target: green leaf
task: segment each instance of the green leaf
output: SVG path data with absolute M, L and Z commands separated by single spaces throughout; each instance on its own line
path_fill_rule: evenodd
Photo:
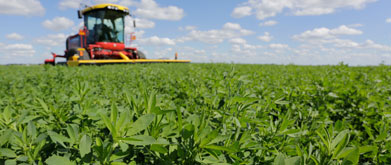
M 134 145 L 140 145 L 142 146 L 154 144 L 156 143 L 156 140 L 151 136 L 143 135 L 139 135 L 137 136 L 133 136 L 125 138 L 117 138 L 120 140 L 124 141 L 126 143 Z
M 194 133 L 194 125 L 190 124 L 186 124 L 184 127 L 184 128 L 181 133 L 182 133 L 182 138 L 186 140 L 187 139 L 191 137 Z
M 68 158 L 55 155 L 50 157 L 45 161 L 48 165 L 73 165 L 76 164 L 68 159 Z
M 279 152 L 274 160 L 273 165 L 285 165 L 285 156 L 282 154 L 280 153 Z
M 337 136 L 333 141 L 332 144 L 332 148 L 334 148 L 336 144 L 337 145 L 335 149 L 334 150 L 333 154 L 333 158 L 336 158 L 347 145 L 349 143 L 350 135 L 347 130 L 344 131 L 340 132 Z
M 152 91 L 150 94 L 150 96 L 148 100 L 147 112 L 148 114 L 153 112 L 156 107 L 156 91 Z
M 101 113 L 99 113 L 99 114 L 101 118 L 105 124 L 107 128 L 108 128 L 111 133 L 114 139 L 116 136 L 116 131 L 113 125 L 110 120 L 105 114 Z
M 159 137 L 154 144 L 168 145 L 170 144 L 170 142 L 163 138 Z
M 355 149 L 352 147 L 348 147 L 344 148 L 337 156 L 336 159 L 339 159 L 344 158 L 348 156 L 350 152 L 351 152 Z
M 387 137 L 387 132 L 385 131 L 381 131 L 381 133 L 376 137 L 375 142 L 379 142 L 384 141 Z
M 17 161 L 14 159 L 15 160 L 10 159 L 8 161 L 7 159 L 4 163 L 4 165 L 17 165 Z
M 281 98 L 277 100 L 276 99 L 275 104 L 281 105 L 285 105 L 290 103 L 291 102 L 287 101 L 282 100 L 285 98 Z
M 137 121 L 132 124 L 130 129 L 128 129 L 127 135 L 129 136 L 134 135 L 140 132 L 141 131 L 145 130 L 151 124 L 155 117 L 155 115 L 153 114 L 146 114 L 137 119 Z
M 128 124 L 130 120 L 129 119 L 129 112 L 128 110 L 124 110 L 126 111 L 122 112 L 116 124 L 116 130 L 120 132 L 122 132 L 124 127 Z
M 46 103 L 42 100 L 38 98 L 36 98 L 39 102 L 42 108 L 47 112 L 49 112 L 49 109 Z
M 27 127 L 28 135 L 29 133 L 30 137 L 34 137 L 34 139 L 37 135 L 37 131 L 35 126 L 33 122 L 32 124 L 31 120 L 30 123 L 29 121 Z
M 24 124 L 29 122 L 37 118 L 39 118 L 39 116 L 27 116 L 23 117 L 23 119 L 18 123 L 20 124 Z
M 120 147 L 122 152 L 126 152 L 129 147 L 129 145 L 125 143 L 120 141 L 119 144 Z
M 378 151 L 378 148 L 375 146 L 361 146 L 363 147 L 359 147 L 359 153 L 361 154 L 369 152 L 374 152 Z
M 91 146 L 92 142 L 91 138 L 87 135 L 85 135 L 81 138 L 80 142 L 79 147 L 80 154 L 82 158 L 83 157 L 87 154 L 91 152 Z
M 72 143 L 76 143 L 76 135 L 74 130 L 71 125 L 68 125 L 67 127 L 67 131 L 68 135 L 70 138 Z
M 0 148 L 0 156 L 11 158 L 13 158 L 17 156 L 13 150 L 6 148 Z
M 162 145 L 156 144 L 152 144 L 150 148 L 153 152 L 154 151 L 164 154 L 168 152 L 168 149 Z
M 220 131 L 217 129 L 208 134 L 206 138 L 202 138 L 200 143 L 200 147 L 202 147 L 208 144 L 213 140 L 220 134 L 218 132 Z
M 42 148 L 44 147 L 46 143 L 46 139 L 42 139 L 44 140 L 41 140 L 34 150 L 33 155 L 34 158 L 37 158 Z
M 6 129 L 8 130 L 4 131 L 0 137 L 0 146 L 1 146 L 5 144 L 9 141 L 11 136 L 12 136 L 13 131 L 10 129 Z
M 342 131 L 334 138 L 332 142 L 331 147 L 333 149 L 339 144 L 341 140 L 346 139 L 346 137 L 349 132 L 348 130 L 343 130 L 345 131 Z
M 112 162 L 111 165 L 128 165 L 126 163 L 120 162 Z
M 113 123 L 114 127 L 116 126 L 118 111 L 117 105 L 116 107 L 114 100 L 111 104 L 112 104 L 111 113 L 111 117 L 110 115 L 111 119 L 111 123 Z
M 70 140 L 70 139 L 62 135 L 58 134 L 57 133 L 52 131 L 48 131 L 48 133 L 53 142 L 57 142 L 61 144 L 62 146 L 66 148 L 65 144 L 64 143 L 64 142 L 68 142 L 69 144 Z
M 288 127 L 290 123 L 289 120 L 290 122 L 289 117 L 290 119 L 290 112 L 288 111 L 282 120 L 282 123 L 281 123 L 278 131 L 281 133 L 285 131 Z
M 359 150 L 359 149 L 360 148 L 356 147 L 352 150 L 354 151 L 351 151 L 347 157 L 345 157 L 342 163 L 343 165 L 347 165 L 358 164 L 360 155 Z
M 29 141 L 27 134 L 27 128 L 26 126 L 23 130 L 22 137 L 23 142 L 26 144 L 30 143 L 29 142 L 28 139 Z
M 12 113 L 8 105 L 7 107 L 5 107 L 2 114 L 4 119 L 7 120 L 12 119 Z
M 298 156 L 295 157 L 287 158 L 283 161 L 285 161 L 285 165 L 300 165 L 301 158 Z
M 230 148 L 223 146 L 211 145 L 207 145 L 202 147 L 204 148 L 216 150 L 223 151 L 231 152 L 235 152 L 236 151 L 231 148 Z
M 117 152 L 113 154 L 112 154 L 110 158 L 110 161 L 117 161 L 115 162 L 122 161 L 120 160 L 128 156 L 129 154 L 129 152 Z
M 325 145 L 327 148 L 329 148 L 329 143 L 322 135 L 319 131 L 316 131 L 316 132 L 318 135 L 320 137 L 324 145 Z M 323 129 L 324 130 L 324 129 Z M 324 132 L 325 132 L 325 131 Z

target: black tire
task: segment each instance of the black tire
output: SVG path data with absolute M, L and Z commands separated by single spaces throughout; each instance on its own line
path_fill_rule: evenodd
M 90 58 L 90 57 L 87 51 L 85 49 L 83 52 L 83 56 L 80 56 L 80 51 L 76 50 L 79 48 L 72 48 L 69 50 L 68 51 L 66 55 L 67 60 L 71 59 L 74 55 L 78 55 L 79 56 L 79 60 L 89 60 Z
M 138 55 L 139 59 L 146 59 L 146 57 L 144 53 L 140 51 L 138 51 Z
M 72 58 L 75 54 L 78 54 L 77 50 L 74 48 L 69 49 L 66 53 L 66 59 L 68 60 Z
M 54 67 L 55 63 L 53 62 L 45 62 L 45 65 L 53 65 Z

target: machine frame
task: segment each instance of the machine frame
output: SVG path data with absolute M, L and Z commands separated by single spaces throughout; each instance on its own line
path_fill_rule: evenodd
M 145 55 L 135 47 L 125 47 L 125 17 L 129 15 L 129 9 L 123 6 L 112 4 L 100 4 L 93 6 L 78 11 L 78 15 L 81 20 L 84 16 L 84 27 L 80 30 L 78 34 L 68 37 L 66 41 L 66 50 L 64 51 L 64 55 L 59 55 L 52 53 L 53 58 L 45 60 L 45 64 L 49 64 L 56 65 L 56 58 L 65 58 L 67 66 L 72 66 L 96 64 L 124 64 L 128 63 L 132 64 L 139 63 L 189 63 L 191 60 L 177 60 L 177 53 L 174 60 L 146 59 Z M 89 25 L 88 18 L 85 17 L 90 15 L 97 15 L 95 19 L 97 23 Z M 118 24 L 113 23 L 119 19 L 123 19 L 121 24 L 120 20 Z M 131 41 L 135 40 L 135 36 L 131 35 Z M 116 20 L 107 18 L 105 17 L 112 17 Z M 105 25 L 109 22 L 107 25 L 111 25 L 111 27 Z M 94 28 L 90 27 L 94 24 Z M 123 27 L 115 27 L 119 25 Z M 134 20 L 134 27 L 136 27 Z M 99 26 L 97 22 L 100 22 Z M 109 24 L 111 20 L 111 24 Z

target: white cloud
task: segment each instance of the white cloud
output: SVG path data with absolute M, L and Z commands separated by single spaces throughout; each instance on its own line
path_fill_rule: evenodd
M 77 9 L 81 6 L 79 5 L 84 1 L 82 0 L 62 0 L 59 4 L 59 8 L 64 10 L 65 9 L 69 8 L 73 9 Z
M 55 17 L 54 19 L 50 20 L 46 20 L 41 24 L 46 28 L 55 31 L 60 31 L 65 30 L 72 27 L 74 24 L 75 23 L 71 20 L 67 18 L 63 17 Z
M 34 40 L 35 43 L 41 44 L 43 45 L 52 47 L 53 46 L 65 45 L 66 40 L 67 36 L 64 34 L 60 33 L 61 34 L 50 34 L 44 37 L 41 37 Z
M 274 49 L 284 49 L 289 48 L 289 46 L 285 44 L 271 44 L 267 47 Z
M 340 27 L 332 29 L 326 28 L 324 27 L 306 31 L 298 35 L 294 35 L 293 38 L 300 41 L 316 40 L 323 39 L 333 39 L 340 35 L 361 35 L 363 32 L 359 30 L 352 28 L 348 27 L 345 25 L 341 25 Z
M 391 18 L 387 18 L 386 21 L 386 23 L 391 23 Z
M 367 40 L 362 43 L 348 39 L 344 39 L 341 37 L 348 35 L 359 35 L 364 33 L 361 31 L 350 27 L 343 25 L 335 29 L 322 28 L 318 28 L 306 31 L 300 34 L 292 36 L 293 38 L 303 43 L 297 49 L 290 49 L 296 57 L 292 60 L 299 64 L 311 64 L 315 65 L 324 64 L 336 64 L 341 61 L 355 65 L 375 65 L 381 63 L 379 62 L 389 60 L 391 56 L 381 56 L 380 54 L 391 54 L 391 46 L 377 43 L 371 40 Z
M 120 3 L 120 5 L 127 6 L 134 6 L 138 4 L 138 3 L 133 0 L 122 0 Z
M 152 19 L 164 20 L 175 21 L 181 20 L 184 16 L 184 10 L 175 6 L 161 7 L 153 0 L 141 0 L 141 1 L 138 5 L 138 7 L 135 12 L 136 16 Z
M 236 55 L 242 58 L 248 59 L 252 59 L 259 53 L 258 50 L 258 49 L 263 48 L 262 46 L 258 45 L 253 45 L 245 43 L 239 43 L 241 42 L 236 43 L 230 42 L 233 44 L 231 48 L 231 51 Z M 244 58 L 247 57 L 249 58 Z
M 364 8 L 366 4 L 371 3 L 377 0 L 327 0 L 329 1 L 321 0 L 249 0 L 245 3 L 240 5 L 240 7 L 235 8 L 233 14 L 241 8 L 245 7 L 250 8 L 255 11 L 255 14 L 257 18 L 262 20 L 266 18 L 275 16 L 280 13 L 287 9 L 295 15 L 318 15 L 334 13 L 338 9 L 351 8 L 355 9 L 359 9 Z M 242 15 L 247 17 L 248 15 Z
M 233 23 L 227 22 L 229 23 L 224 24 L 223 28 L 225 29 L 232 30 L 240 30 L 241 28 L 240 24 Z
M 222 42 L 228 39 L 236 38 L 249 35 L 254 34 L 254 32 L 246 29 L 243 29 L 240 25 L 240 24 L 233 23 L 227 22 L 229 23 L 224 24 L 222 28 L 223 29 L 216 29 L 205 31 L 198 30 L 194 30 L 190 31 L 187 35 L 181 38 L 177 39 L 178 42 L 193 41 L 199 41 L 204 43 L 213 44 L 217 44 Z
M 131 0 L 123 0 L 119 3 L 119 0 L 62 0 L 59 4 L 59 8 L 63 10 L 68 9 L 66 8 L 77 9 L 82 5 L 89 5 L 106 3 L 119 4 L 127 6 L 130 6 L 131 2 L 134 2 Z
M 24 37 L 21 35 L 17 33 L 10 33 L 12 34 L 8 34 L 6 37 L 7 39 L 14 40 L 22 40 Z
M 198 29 L 197 28 L 196 26 L 187 26 L 186 25 L 185 30 L 189 31 L 194 30 Z
M 176 21 L 181 20 L 184 16 L 184 10 L 176 6 L 170 6 L 164 7 L 158 6 L 160 5 L 154 1 L 156 0 L 141 0 L 140 2 L 132 0 L 93 0 L 88 5 L 98 4 L 103 3 L 111 3 L 118 4 L 126 6 L 133 6 L 137 7 L 134 13 L 136 16 L 149 19 L 167 20 L 172 21 Z M 72 8 L 73 9 L 77 9 L 79 8 L 81 3 L 86 2 L 83 0 L 62 0 L 59 4 L 59 8 L 62 9 Z
M 347 27 L 346 25 L 343 25 L 335 29 L 330 30 L 330 34 L 335 35 L 361 35 L 363 32 L 359 30 L 352 28 Z
M 239 7 L 235 8 L 231 15 L 231 16 L 235 18 L 239 18 L 251 15 L 252 9 L 251 7 L 247 6 L 241 6 L 243 7 Z
M 347 25 L 347 27 L 354 28 L 362 27 L 365 25 L 361 24 L 358 23 L 356 24 Z
M 157 46 L 165 46 L 169 45 L 170 46 L 174 46 L 176 44 L 174 40 L 167 38 L 161 38 L 157 36 L 153 36 L 153 37 L 141 39 L 139 41 L 141 44 Z
M 119 0 L 94 0 L 95 4 L 109 3 L 113 4 L 117 4 Z
M 365 44 L 361 44 L 347 39 L 342 39 L 339 37 L 346 35 L 360 35 L 364 33 L 359 30 L 349 27 L 345 25 L 340 26 L 340 27 L 332 29 L 324 28 L 318 28 L 311 30 L 309 30 L 297 35 L 295 35 L 291 38 L 303 42 L 302 48 L 307 49 L 316 49 L 316 51 L 320 51 L 325 52 L 330 51 L 330 49 L 345 49 L 346 52 L 348 48 L 349 49 L 365 49 L 369 48 L 374 49 L 385 50 L 389 49 L 385 46 L 369 42 Z
M 178 29 L 182 31 L 185 30 L 186 31 L 190 31 L 195 30 L 198 28 L 195 26 L 187 26 L 183 27 L 179 27 Z
M 136 22 L 136 28 L 145 29 L 149 28 L 153 28 L 155 27 L 155 23 L 152 21 L 145 19 L 140 18 L 136 18 L 135 20 Z M 125 18 L 125 28 L 129 28 L 127 29 L 131 31 L 131 29 L 134 30 L 133 19 L 134 21 L 134 19 L 128 16 L 126 17 Z
M 247 41 L 245 39 L 241 38 L 232 38 L 234 39 L 230 39 L 229 42 L 233 44 L 237 44 L 242 45 L 247 43 Z
M 153 28 L 155 27 L 155 23 L 152 21 L 146 19 L 142 19 L 136 18 L 135 21 L 136 19 L 136 24 L 137 28 Z
M 270 42 L 273 38 L 270 34 L 269 32 L 265 32 L 263 36 L 259 36 L 258 39 L 265 42 Z
M 72 27 L 71 30 L 72 28 L 72 33 L 78 33 L 80 29 L 82 29 L 84 26 L 84 22 L 79 22 L 79 23 Z
M 45 11 L 44 7 L 41 5 L 40 1 L 36 0 L 0 0 L 0 14 L 15 15 L 33 16 L 40 15 L 44 15 Z
M 366 40 L 365 43 L 364 43 L 360 45 L 358 45 L 362 48 L 367 48 L 374 49 L 378 50 L 387 51 L 391 52 L 391 46 L 379 44 L 374 42 L 375 41 L 370 40 Z
M 278 22 L 273 20 L 268 20 L 270 21 L 263 22 L 258 25 L 261 26 L 274 26 L 274 25 L 278 24 Z
M 333 8 L 306 8 L 304 9 L 300 9 L 294 12 L 294 14 L 298 16 L 313 15 L 320 15 L 333 13 L 336 10 Z
M 17 57 L 29 57 L 33 56 L 36 52 L 33 47 L 32 45 L 28 44 L 4 44 L 0 43 L 0 60 L 1 58 L 0 63 L 4 64 L 9 63 L 16 63 L 13 61 L 17 60 L 21 60 L 18 58 L 14 58 Z

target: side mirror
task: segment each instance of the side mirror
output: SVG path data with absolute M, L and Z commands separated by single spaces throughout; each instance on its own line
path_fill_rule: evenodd
M 83 15 L 82 16 L 82 11 L 80 10 L 76 11 L 78 12 L 78 18 L 81 19 Z
M 133 25 L 135 29 L 136 27 L 136 20 L 133 20 Z

